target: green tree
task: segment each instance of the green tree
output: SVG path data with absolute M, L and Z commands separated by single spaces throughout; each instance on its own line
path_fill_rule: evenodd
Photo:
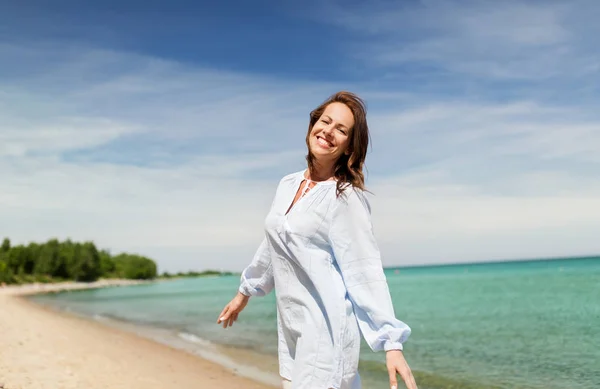
M 27 261 L 27 257 L 28 255 L 24 246 L 13 246 L 6 254 L 6 262 L 9 270 L 14 274 L 22 274 L 24 270 L 25 264 Z
M 56 239 L 52 239 L 43 245 L 42 245 L 39 251 L 39 255 L 35 264 L 34 272 L 38 275 L 46 275 L 54 277 L 57 271 L 60 266 L 60 259 L 59 255 L 60 251 L 60 242 Z
M 157 276 L 157 268 L 155 262 L 148 258 L 138 255 L 123 253 L 113 258 L 107 250 L 98 250 L 93 242 L 89 241 L 83 243 L 73 242 L 69 239 L 61 243 L 58 239 L 51 239 L 41 244 L 33 242 L 26 245 L 12 246 L 9 239 L 5 237 L 0 248 L 0 282 L 17 283 L 38 281 L 47 282 L 69 279 L 79 281 L 94 281 L 100 277 L 109 278 L 152 279 Z
M 3 252 L 7 252 L 10 250 L 11 246 L 10 240 L 8 238 L 4 238 L 4 239 L 1 246 L 0 247 L 0 251 Z
M 11 283 L 14 281 L 13 278 L 13 274 L 11 270 L 10 270 L 6 261 L 5 262 L 6 253 L 0 251 L 0 283 Z
M 107 250 L 101 250 L 99 254 L 100 254 L 100 260 L 101 276 L 104 277 L 109 278 L 114 276 L 116 271 L 116 267 L 115 262 Z
M 123 253 L 115 257 L 114 258 L 118 276 L 121 278 L 132 279 L 152 279 L 156 277 L 157 273 L 157 268 L 155 262 L 143 256 L 127 254 Z
M 75 260 L 75 245 L 69 238 L 65 242 L 61 243 L 59 250 L 58 259 L 58 266 L 53 276 L 58 278 L 67 279 L 73 279 L 72 267 Z
M 71 276 L 77 281 L 83 281 L 88 282 L 97 280 L 100 274 L 101 269 L 100 266 L 100 255 L 94 244 L 91 242 L 86 242 L 83 244 L 77 243 L 75 246 L 75 257 L 71 269 Z

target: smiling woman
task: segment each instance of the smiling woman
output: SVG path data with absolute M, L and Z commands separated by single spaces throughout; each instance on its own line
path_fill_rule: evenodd
M 319 174 L 319 170 L 324 170 L 322 165 L 333 166 L 333 174 L 338 182 L 338 192 L 343 183 L 351 183 L 355 188 L 364 189 L 364 177 L 362 170 L 366 155 L 369 142 L 369 131 L 366 116 L 366 107 L 361 99 L 353 94 L 345 92 L 339 92 L 311 112 L 309 126 L 306 141 L 308 148 L 307 163 L 312 175 Z
M 364 176 L 362 172 L 369 136 L 365 105 L 359 97 L 349 92 L 337 92 L 311 113 L 306 141 L 308 148 L 307 169 L 286 175 L 281 179 L 265 223 L 265 236 L 249 266 L 243 271 L 237 295 L 225 307 L 216 321 L 226 327 L 231 326 L 252 296 L 263 296 L 276 289 L 278 333 L 279 371 L 284 388 L 303 389 L 325 388 L 358 389 L 362 386 L 358 370 L 361 332 L 373 351 L 385 351 L 391 389 L 397 387 L 397 374 L 401 375 L 408 389 L 418 388 L 403 354 L 403 344 L 412 332 L 407 325 L 396 318 L 383 269 L 379 249 L 373 233 L 369 203 L 364 193 Z

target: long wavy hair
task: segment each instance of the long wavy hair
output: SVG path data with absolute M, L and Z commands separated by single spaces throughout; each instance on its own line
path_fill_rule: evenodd
M 309 172 L 313 174 L 315 166 L 315 158 L 310 149 L 309 139 L 313 127 L 325 110 L 328 105 L 336 102 L 345 104 L 351 111 L 354 117 L 354 125 L 350 132 L 350 139 L 348 148 L 349 154 L 343 153 L 336 162 L 334 169 L 334 176 L 337 180 L 336 189 L 336 195 L 339 196 L 349 185 L 364 190 L 364 179 L 363 168 L 366 157 L 370 136 L 367 121 L 367 110 L 365 102 L 354 93 L 346 91 L 341 91 L 332 95 L 310 113 L 310 119 L 306 141 L 308 152 L 306 156 Z

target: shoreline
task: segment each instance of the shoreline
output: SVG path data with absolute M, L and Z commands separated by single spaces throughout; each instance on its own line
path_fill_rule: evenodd
M 118 279 L 102 279 L 92 282 L 84 282 L 68 281 L 52 283 L 39 283 L 41 282 L 13 285 L 7 285 L 0 288 L 0 295 L 25 296 L 48 293 L 71 291 L 72 290 L 87 290 L 111 287 L 116 287 L 140 285 L 160 282 L 155 280 L 140 280 Z
M 4 384 L 4 389 L 67 388 L 102 388 L 145 389 L 171 387 L 179 387 L 205 389 L 218 389 L 228 387 L 242 387 L 250 389 L 272 389 L 277 387 L 248 377 L 252 372 L 221 364 L 190 351 L 110 324 L 55 309 L 29 300 L 27 296 L 55 292 L 138 285 L 157 281 L 102 280 L 89 283 L 68 282 L 52 284 L 27 284 L 0 288 L 0 304 L 3 314 L 0 323 L 0 373 L 0 388 Z

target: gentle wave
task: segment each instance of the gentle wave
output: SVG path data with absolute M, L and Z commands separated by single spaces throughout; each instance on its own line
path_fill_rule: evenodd
M 208 340 L 199 337 L 193 334 L 192 334 L 185 332 L 181 332 L 177 334 L 180 338 L 189 342 L 203 346 L 214 346 L 214 344 Z

